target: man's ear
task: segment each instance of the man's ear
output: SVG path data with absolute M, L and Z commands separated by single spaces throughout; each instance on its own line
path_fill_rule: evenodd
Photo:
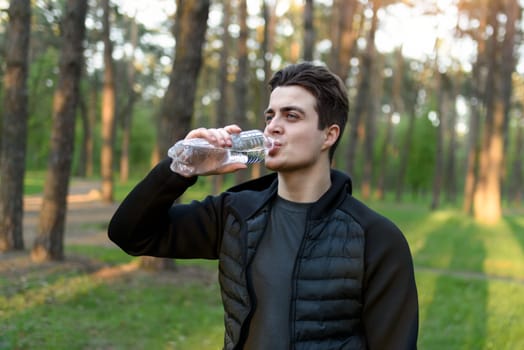
M 325 138 L 323 146 L 324 149 L 330 148 L 338 139 L 340 135 L 340 128 L 337 124 L 333 124 L 331 125 L 325 129 L 324 134 Z

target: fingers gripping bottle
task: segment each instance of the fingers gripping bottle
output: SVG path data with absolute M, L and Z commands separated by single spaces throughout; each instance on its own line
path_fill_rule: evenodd
M 216 170 L 225 165 L 233 163 L 239 163 L 250 164 L 263 161 L 267 153 L 273 146 L 273 140 L 265 136 L 262 131 L 256 130 L 251 130 L 231 135 L 232 143 L 232 147 L 228 148 L 221 148 L 210 144 L 207 140 L 198 138 L 177 141 L 168 151 L 168 156 L 172 158 L 171 170 L 185 176 L 190 176 L 209 173 Z

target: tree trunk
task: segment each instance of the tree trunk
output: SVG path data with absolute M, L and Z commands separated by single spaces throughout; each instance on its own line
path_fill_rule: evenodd
M 468 214 L 471 214 L 473 209 L 473 197 L 477 183 L 478 165 L 479 143 L 481 109 L 477 101 L 472 107 L 472 112 L 470 117 L 468 138 L 467 145 L 467 152 L 466 169 L 464 189 L 464 194 L 463 211 Z
M 115 109 L 116 97 L 114 76 L 115 76 L 113 59 L 112 58 L 113 46 L 110 37 L 111 28 L 110 17 L 111 8 L 108 0 L 102 0 L 103 16 L 103 30 L 104 52 L 104 79 L 103 83 L 101 112 L 102 124 L 101 172 L 102 182 L 101 192 L 102 200 L 106 202 L 113 202 L 114 190 L 113 165 L 115 130 Z
M 190 131 L 195 99 L 197 81 L 202 62 L 202 49 L 205 39 L 210 0 L 178 0 L 174 30 L 176 42 L 175 57 L 170 77 L 170 81 L 162 103 L 160 119 L 162 133 L 159 138 L 159 150 L 164 155 L 174 142 L 183 138 Z
M 94 131 L 98 117 L 99 105 L 98 92 L 99 86 L 99 82 L 96 73 L 95 75 L 89 84 L 88 101 L 89 99 L 88 114 L 88 122 L 90 126 L 90 132 L 85 134 L 87 138 L 86 141 L 86 176 L 89 177 L 93 176 L 94 172 Z
M 502 216 L 500 184 L 502 171 L 503 147 L 504 103 L 501 97 L 502 81 L 502 76 L 500 70 L 500 61 L 498 57 L 498 53 L 500 49 L 498 40 L 499 28 L 497 25 L 497 17 L 499 8 L 498 3 L 490 3 L 490 7 L 488 11 L 488 23 L 495 29 L 489 40 L 487 49 L 488 54 L 487 59 L 487 68 L 486 91 L 490 90 L 494 93 L 485 94 L 486 114 L 486 119 L 483 132 L 481 149 L 479 161 L 479 176 L 473 199 L 473 210 L 475 219 L 480 222 L 490 224 L 497 222 Z
M 376 197 L 381 200 L 385 198 L 386 186 L 386 175 L 388 168 L 388 160 L 390 156 L 389 150 L 391 147 L 391 143 L 393 136 L 393 118 L 395 114 L 401 115 L 404 109 L 403 106 L 404 106 L 401 95 L 402 89 L 402 84 L 404 73 L 404 64 L 403 60 L 402 49 L 400 48 L 395 51 L 396 62 L 396 66 L 394 70 L 392 79 L 393 79 L 391 92 L 392 100 L 392 104 L 391 109 L 387 116 L 387 119 L 385 135 L 381 150 L 381 154 L 379 163 L 380 165 L 380 170 L 378 175 Z
M 504 106 L 501 100 L 497 99 L 494 103 L 493 114 L 493 121 L 485 127 L 482 150 L 480 160 L 480 170 L 479 182 L 475 192 L 474 201 L 474 215 L 477 221 L 484 223 L 491 224 L 498 222 L 502 216 L 501 195 L 501 181 L 503 161 L 504 143 L 503 131 L 504 117 Z
M 514 153 L 515 157 L 513 161 L 512 168 L 513 179 L 512 184 L 510 188 L 511 198 L 513 203 L 518 206 L 521 206 L 524 199 L 524 176 L 522 156 L 524 153 L 524 118 L 521 116 L 517 122 L 516 130 L 515 143 L 515 149 Z
M 273 74 L 271 65 L 273 56 L 275 38 L 276 16 L 275 12 L 276 10 L 276 6 L 273 2 L 263 1 L 263 9 L 262 9 L 264 21 L 264 36 L 261 47 L 261 54 L 263 58 L 264 74 L 264 86 L 262 90 L 264 92 L 261 111 L 265 109 L 269 100 L 269 90 L 267 84 L 272 76 Z
M 331 71 L 340 77 L 347 86 L 350 69 L 350 62 L 355 41 L 358 36 L 358 30 L 354 29 L 354 21 L 357 11 L 360 6 L 358 0 L 334 0 L 332 7 L 332 15 L 331 32 L 330 36 L 332 43 L 331 51 L 329 57 L 329 67 Z M 336 163 L 340 158 L 344 158 L 345 167 L 350 174 L 353 166 L 354 151 L 349 148 L 352 146 L 346 148 L 345 155 L 342 151 L 339 156 L 335 158 Z M 354 120 L 355 113 L 350 112 L 348 127 L 349 131 L 346 132 L 351 143 L 354 136 L 357 131 L 358 126 L 354 124 Z
M 503 5 L 503 11 L 505 12 L 507 20 L 505 24 L 505 35 L 502 43 L 501 64 L 502 85 L 501 96 L 504 106 L 503 136 L 504 140 L 503 149 L 508 149 L 509 135 L 509 128 L 510 112 L 512 103 L 513 89 L 513 80 L 512 76 L 516 67 L 516 62 L 515 43 L 517 32 L 517 24 L 520 20 L 522 16 L 522 10 L 518 0 L 506 0 Z M 505 165 L 508 162 L 506 152 L 503 152 L 503 160 L 502 162 L 503 172 L 501 176 L 501 190 L 504 183 L 509 183 L 509 181 L 503 181 L 507 179 L 506 169 L 509 167 Z M 521 29 L 518 35 L 521 35 Z
M 448 106 L 449 120 L 447 123 L 447 128 L 446 133 L 448 136 L 447 150 L 445 159 L 444 176 L 446 180 L 444 184 L 445 188 L 446 200 L 451 203 L 455 204 L 457 195 L 456 156 L 457 147 L 456 140 L 456 126 L 457 114 L 455 106 L 455 102 L 457 96 L 454 82 L 450 81 L 449 84 L 450 100 Z
M 349 75 L 349 68 L 351 55 L 354 43 L 358 35 L 357 31 L 353 29 L 353 24 L 358 5 L 358 0 L 337 0 L 333 2 L 332 11 L 332 16 L 333 20 L 332 24 L 331 39 L 333 43 L 331 50 L 330 61 L 330 69 L 341 78 L 345 84 Z
M 497 1 L 490 3 L 488 22 L 495 29 L 489 41 L 488 72 L 488 78 L 486 86 L 492 93 L 486 95 L 487 116 L 483 136 L 483 142 L 480 156 L 479 181 L 474 198 L 474 215 L 477 221 L 489 224 L 497 223 L 502 216 L 502 204 L 501 183 L 504 173 L 505 135 L 512 88 L 509 82 L 515 67 L 514 53 L 515 47 L 514 43 L 517 11 L 519 7 L 517 3 L 513 1 L 506 3 Z M 502 13 L 507 19 L 504 29 L 497 27 L 498 17 Z M 504 33 L 504 39 L 502 44 L 498 36 L 500 32 Z
M 469 130 L 467 150 L 467 166 L 465 178 L 463 211 L 468 214 L 473 213 L 473 204 L 474 194 L 476 190 L 478 179 L 479 145 L 481 121 L 485 112 L 484 105 L 484 99 L 486 83 L 485 81 L 486 77 L 484 73 L 486 69 L 486 57 L 488 53 L 486 49 L 486 40 L 479 34 L 476 39 L 477 43 L 477 60 L 473 66 L 472 75 L 472 81 L 473 95 L 471 107 L 472 111 L 469 124 Z M 476 33 L 486 33 L 487 21 L 487 0 L 483 0 L 479 5 L 480 15 L 479 27 Z
M 174 31 L 175 32 L 176 46 L 175 57 L 168 87 L 162 103 L 161 112 L 159 119 L 160 124 L 157 153 L 167 152 L 168 148 L 177 140 L 184 138 L 191 126 L 191 118 L 193 114 L 196 89 L 196 85 L 202 61 L 202 49 L 205 39 L 210 2 L 209 0 L 178 0 Z M 153 266 L 157 269 L 172 269 L 174 263 L 172 259 L 158 259 L 152 264 L 150 260 L 155 258 L 142 257 L 140 265 L 149 267 Z
M 138 95 L 134 88 L 135 84 L 136 68 L 135 70 L 134 59 L 135 53 L 138 43 L 138 25 L 134 17 L 130 19 L 130 39 L 132 47 L 131 55 L 128 60 L 126 70 L 128 83 L 127 92 L 128 97 L 127 102 L 122 111 L 120 120 L 122 121 L 122 134 L 120 162 L 120 181 L 123 183 L 127 182 L 129 177 L 129 160 L 130 152 L 129 152 L 131 137 L 131 131 L 133 111 L 134 105 Z
M 216 126 L 225 126 L 228 122 L 228 90 L 229 86 L 228 81 L 228 65 L 230 38 L 228 29 L 230 24 L 231 12 L 231 8 L 230 3 L 226 1 L 223 4 L 223 8 L 222 27 L 223 31 L 221 39 L 222 43 L 222 47 L 220 51 L 220 58 L 218 74 L 218 89 L 220 93 L 220 98 L 217 102 L 216 107 Z M 218 194 L 221 190 L 223 186 L 224 178 L 223 174 L 212 177 L 212 190 L 213 194 Z
M 238 67 L 234 86 L 235 92 L 235 99 L 236 103 L 235 112 L 235 122 L 242 127 L 247 123 L 247 90 L 249 83 L 249 67 L 247 41 L 248 37 L 247 14 L 247 7 L 246 0 L 241 0 L 239 3 L 239 21 L 240 31 L 238 39 L 237 52 L 238 56 Z M 247 178 L 247 171 L 239 171 L 235 173 L 235 179 L 237 183 L 244 182 Z
M 359 142 L 364 136 L 362 125 L 366 117 L 371 117 L 366 115 L 366 109 L 370 96 L 372 69 L 373 65 L 374 39 L 376 28 L 376 12 L 375 10 L 368 35 L 367 47 L 362 56 L 360 62 L 360 74 L 355 109 L 351 121 L 349 138 L 349 142 L 347 150 L 346 169 L 349 174 L 353 176 L 353 172 L 356 159 L 357 149 Z
M 74 146 L 75 118 L 78 101 L 80 80 L 83 62 L 83 42 L 85 34 L 85 22 L 87 7 L 87 0 L 67 0 L 62 26 L 62 45 L 59 72 L 59 79 L 53 102 L 53 127 L 51 139 L 51 146 L 42 207 L 39 219 L 38 233 L 31 254 L 33 261 L 63 260 L 63 241 L 67 208 L 67 198 Z
M 380 156 L 380 160 L 379 165 L 380 167 L 377 182 L 376 195 L 377 199 L 383 200 L 385 197 L 385 190 L 386 186 L 385 184 L 386 174 L 388 167 L 388 159 L 390 156 L 390 152 L 388 152 L 390 147 L 392 137 L 393 125 L 392 118 L 393 120 L 393 108 L 390 113 L 387 114 L 387 120 L 385 134 L 383 143 L 381 147 Z
M 312 61 L 314 56 L 315 33 L 314 26 L 314 5 L 313 0 L 306 0 L 304 11 L 304 48 L 303 59 L 306 61 Z
M 446 124 L 447 120 L 448 89 L 447 85 L 448 77 L 443 73 L 438 73 L 437 87 L 438 103 L 438 107 L 439 115 L 438 113 L 439 122 L 436 129 L 437 135 L 437 143 L 435 149 L 435 162 L 433 183 L 432 192 L 431 210 L 435 210 L 439 208 L 440 204 L 440 194 L 442 191 L 444 160 L 444 135 L 447 128 Z
M 374 142 L 376 138 L 376 105 L 381 100 L 379 91 L 383 91 L 380 83 L 382 74 L 378 72 L 383 68 L 377 58 L 375 44 L 375 36 L 378 25 L 378 11 L 381 5 L 381 1 L 373 1 L 373 15 L 371 21 L 371 26 L 368 34 L 367 47 L 367 59 L 369 59 L 369 65 L 367 69 L 370 81 L 368 90 L 365 98 L 366 108 L 364 152 L 363 174 L 361 184 L 361 192 L 363 199 L 367 200 L 371 197 L 372 185 L 374 173 Z M 376 94 L 372 99 L 371 92 L 376 90 Z
M 80 91 L 78 98 L 78 105 L 80 121 L 82 126 L 81 130 L 82 130 L 78 162 L 76 170 L 74 173 L 78 176 L 84 178 L 86 177 L 87 161 L 87 148 L 89 137 L 91 133 L 91 126 L 89 122 L 89 111 L 83 94 Z
M 262 13 L 264 22 L 263 29 L 263 37 L 260 49 L 260 55 L 263 59 L 264 80 L 259 85 L 256 89 L 262 91 L 258 94 L 258 111 L 262 111 L 266 109 L 269 100 L 270 92 L 267 84 L 273 73 L 272 70 L 271 64 L 273 56 L 275 36 L 275 21 L 276 15 L 275 16 L 276 3 L 270 3 L 267 1 L 262 1 Z M 265 174 L 269 171 L 264 166 L 260 166 L 260 176 Z
M 1 166 L 0 181 L 0 252 L 12 250 L 24 250 L 23 231 L 23 203 L 28 115 L 28 67 L 29 41 L 31 29 L 31 6 L 29 0 L 11 0 L 8 12 L 9 18 L 9 24 L 5 44 L 5 49 L 4 100 L 3 121 L 0 150 L 0 162 Z
M 404 189 L 405 180 L 408 167 L 409 158 L 410 158 L 413 139 L 415 128 L 415 120 L 416 116 L 415 105 L 414 103 L 409 105 L 406 109 L 409 109 L 408 113 L 409 117 L 408 122 L 408 126 L 405 134 L 403 138 L 403 142 L 402 147 L 400 151 L 400 158 L 399 171 L 397 179 L 395 198 L 396 202 L 400 203 L 402 200 Z

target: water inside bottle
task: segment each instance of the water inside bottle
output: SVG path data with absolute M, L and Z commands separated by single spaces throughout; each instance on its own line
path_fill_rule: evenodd
M 230 159 L 231 162 L 241 162 L 247 164 L 251 164 L 263 161 L 268 150 L 272 148 L 273 144 L 273 140 L 270 138 L 265 136 L 261 130 L 251 130 L 250 131 L 246 131 L 239 134 L 232 135 L 233 148 L 231 148 Z
M 240 162 L 246 164 L 251 164 L 263 161 L 264 160 L 266 151 L 264 147 L 258 147 L 260 148 L 255 148 L 247 150 L 241 151 L 237 151 L 233 149 L 230 150 L 229 158 L 229 162 L 233 163 L 236 162 Z

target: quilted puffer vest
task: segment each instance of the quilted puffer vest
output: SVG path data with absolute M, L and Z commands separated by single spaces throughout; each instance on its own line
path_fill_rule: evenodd
M 292 285 L 290 337 L 291 341 L 290 349 L 366 349 L 361 321 L 362 305 L 362 282 L 364 274 L 364 231 L 349 213 L 351 196 L 344 195 L 338 207 L 325 216 L 310 215 L 306 224 L 307 229 L 295 262 Z M 225 312 L 225 349 L 241 349 L 246 335 L 253 308 L 250 274 L 247 268 L 255 253 L 256 247 L 264 232 L 270 210 L 268 203 L 264 207 L 245 221 L 233 212 L 226 219 L 219 259 L 219 279 Z

